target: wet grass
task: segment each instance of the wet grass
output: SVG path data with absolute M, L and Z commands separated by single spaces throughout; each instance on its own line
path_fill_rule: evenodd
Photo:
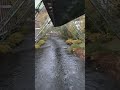
M 0 52 L 1 54 L 5 54 L 11 52 L 14 47 L 18 46 L 18 44 L 19 44 L 23 41 L 24 37 L 24 35 L 20 32 L 16 32 L 14 33 L 8 37 L 5 41 L 1 42 L 0 43 Z
M 38 49 L 44 44 L 45 44 L 45 40 L 39 40 L 41 41 L 37 41 L 39 42 L 35 44 L 35 48 Z

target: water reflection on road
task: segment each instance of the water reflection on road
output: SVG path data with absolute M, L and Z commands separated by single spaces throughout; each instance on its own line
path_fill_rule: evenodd
M 63 40 L 58 37 L 52 36 L 47 40 L 47 41 L 45 45 L 43 45 L 41 49 L 37 50 L 35 56 L 36 54 L 35 71 L 35 86 L 36 90 L 119 90 L 119 89 L 116 84 L 116 82 L 104 74 L 97 71 L 92 70 L 90 67 L 86 67 L 85 69 L 85 62 L 76 57 L 68 52 L 66 49 L 69 46 L 65 44 Z
M 68 51 L 65 48 L 69 47 L 64 43 L 63 39 L 62 41 L 59 37 L 51 37 L 42 48 L 42 49 L 36 51 L 36 77 L 35 81 L 36 85 L 36 90 L 85 90 L 85 74 L 84 61 L 82 61 L 78 58 L 66 52 Z

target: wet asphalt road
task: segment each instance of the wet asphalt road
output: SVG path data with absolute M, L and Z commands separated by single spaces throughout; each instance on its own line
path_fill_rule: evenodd
M 110 77 L 106 75 L 97 71 L 92 70 L 90 67 L 86 67 L 86 69 L 84 65 L 84 61 L 82 61 L 78 58 L 69 53 L 68 52 L 66 49 L 68 47 L 64 42 L 64 41 L 57 37 L 51 37 L 46 43 L 46 44 L 42 46 L 42 48 L 36 51 L 36 60 L 34 60 L 34 50 L 30 49 L 30 45 L 35 43 L 28 43 L 31 42 L 35 39 L 29 38 L 27 38 L 25 42 L 23 42 L 15 51 L 19 53 L 13 53 L 15 54 L 6 55 L 4 58 L 0 57 L 0 90 L 120 90 L 120 83 L 117 83 L 116 80 L 113 80 L 109 78 Z M 21 48 L 25 51 L 22 51 L 20 53 Z M 23 47 L 29 47 L 27 48 L 23 49 L 25 48 Z M 35 64 L 35 68 L 34 66 Z
M 45 45 L 43 45 L 41 49 L 37 50 L 36 51 L 35 72 L 35 90 L 120 90 L 119 83 L 118 85 L 117 81 L 111 78 L 107 75 L 106 74 L 93 69 L 86 64 L 85 66 L 85 62 L 76 57 L 68 52 L 66 48 L 68 47 L 63 40 L 58 37 L 53 37 L 53 36 L 49 38 Z
M 66 49 L 68 46 L 65 44 L 63 40 L 62 40 L 58 37 L 51 37 L 42 48 L 42 49 L 36 51 L 36 60 L 35 69 L 36 73 L 35 82 L 35 86 L 36 90 L 85 90 L 85 72 L 84 61 L 83 61 L 67 52 L 69 52 Z

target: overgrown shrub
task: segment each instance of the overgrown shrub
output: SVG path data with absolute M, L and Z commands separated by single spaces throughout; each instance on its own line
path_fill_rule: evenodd
M 0 53 L 4 54 L 8 53 L 12 51 L 12 48 L 8 45 L 4 43 L 5 44 L 1 43 L 3 44 L 0 43 Z
M 35 43 L 35 47 L 36 49 L 40 48 L 40 45 L 36 44 Z
M 69 49 L 69 51 L 74 52 L 76 49 L 81 48 L 79 49 L 84 49 L 85 48 L 85 44 L 83 43 L 79 44 L 72 44 Z
M 66 43 L 70 45 L 74 42 L 73 41 L 72 39 L 68 39 L 67 41 L 66 39 Z
M 44 40 L 40 40 L 37 44 L 41 46 L 42 45 L 46 42 Z
M 74 41 L 71 43 L 75 44 L 79 44 L 83 42 L 80 40 L 73 40 Z
M 7 40 L 6 40 L 11 47 L 14 47 L 22 41 L 24 37 L 23 34 L 19 33 L 21 32 L 15 32 L 17 33 L 13 33 L 12 35 L 7 38 Z
M 29 32 L 29 31 L 28 27 L 24 26 L 23 26 L 20 31 L 22 34 L 28 34 Z
M 82 44 L 72 44 L 69 49 L 69 51 L 73 53 L 77 56 L 83 60 L 85 60 L 85 43 L 80 43 Z
M 39 42 L 35 44 L 35 48 L 37 49 L 40 48 L 44 43 L 45 45 L 45 40 L 40 40 Z

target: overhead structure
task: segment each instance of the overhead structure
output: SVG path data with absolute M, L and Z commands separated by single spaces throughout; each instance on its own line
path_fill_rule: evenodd
M 45 6 L 52 21 L 54 26 L 60 26 L 78 17 L 84 14 L 85 6 L 85 0 L 43 0 L 43 2 Z

